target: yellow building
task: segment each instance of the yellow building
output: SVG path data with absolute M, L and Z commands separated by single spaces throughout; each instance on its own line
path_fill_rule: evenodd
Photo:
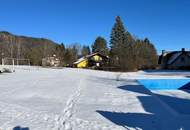
M 74 67 L 81 68 L 88 68 L 93 67 L 98 68 L 102 67 L 106 64 L 108 63 L 108 58 L 109 60 L 108 56 L 103 55 L 99 53 L 94 53 L 90 55 L 88 55 L 79 59 L 75 62 L 74 63 Z
M 78 61 L 74 62 L 74 66 L 78 68 L 87 68 L 88 66 L 88 59 L 84 58 L 80 58 Z

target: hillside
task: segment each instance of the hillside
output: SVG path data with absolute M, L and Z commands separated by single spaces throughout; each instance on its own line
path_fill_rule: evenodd
M 41 59 L 46 56 L 50 55 L 55 52 L 55 46 L 58 44 L 50 40 L 42 38 L 36 38 L 24 36 L 20 36 L 12 34 L 8 32 L 3 31 L 1 32 L 0 33 L 0 52 L 1 56 L 0 57 L 4 57 L 23 58 L 27 58 L 31 60 L 31 64 L 36 65 L 40 65 L 41 63 Z M 2 54 L 3 52 L 3 56 Z

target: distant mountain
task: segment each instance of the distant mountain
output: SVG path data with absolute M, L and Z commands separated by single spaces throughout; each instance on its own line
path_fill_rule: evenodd
M 58 44 L 50 40 L 43 38 L 36 38 L 24 36 L 21 36 L 15 35 L 5 31 L 1 31 L 0 34 L 0 57 L 18 58 L 26 58 L 31 60 L 31 64 L 36 65 L 40 65 L 41 63 L 41 59 L 44 57 L 51 55 L 55 52 L 56 45 L 58 45 Z

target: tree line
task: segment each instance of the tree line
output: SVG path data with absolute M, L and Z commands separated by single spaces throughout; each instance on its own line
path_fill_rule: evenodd
M 30 59 L 31 65 L 41 65 L 42 58 L 48 57 L 54 54 L 59 58 L 61 63 L 60 66 L 72 66 L 75 61 L 80 57 L 88 55 L 92 53 L 98 52 L 104 55 L 109 56 L 110 60 L 109 61 L 109 65 L 105 67 L 113 68 L 111 70 L 129 71 L 133 71 L 141 69 L 152 69 L 156 67 L 157 63 L 157 53 L 154 45 L 150 42 L 148 38 L 142 39 L 135 38 L 131 33 L 127 31 L 122 22 L 121 17 L 117 16 L 110 35 L 110 41 L 107 43 L 106 39 L 100 36 L 95 39 L 91 46 L 87 45 L 82 45 L 78 43 L 72 44 L 65 46 L 64 43 L 58 44 L 52 41 L 46 39 L 40 38 L 33 38 L 29 37 L 17 36 L 11 34 L 7 32 L 0 32 L 0 53 L 1 53 L 0 57 L 21 58 L 25 58 Z
M 62 61 L 67 64 L 71 64 L 75 61 L 76 61 L 79 55 L 84 56 L 88 55 L 92 53 L 98 52 L 102 54 L 110 57 L 110 62 L 108 66 L 114 70 L 127 71 L 133 71 L 141 69 L 154 69 L 157 65 L 157 58 L 158 58 L 156 50 L 154 46 L 149 40 L 148 38 L 143 39 L 139 39 L 132 36 L 125 28 L 120 17 L 118 16 L 117 15 L 115 22 L 115 23 L 111 31 L 110 39 L 109 44 L 109 48 L 107 42 L 104 38 L 100 36 L 96 38 L 94 42 L 91 46 L 85 45 L 81 47 L 80 44 L 76 45 L 76 44 L 71 46 L 67 48 L 64 47 L 64 44 L 58 45 L 57 49 L 59 50 L 57 55 L 61 58 L 62 56 Z
M 21 36 L 17 36 L 12 34 L 8 32 L 2 31 L 4 32 L 0 32 L 0 59 L 5 58 L 24 59 L 30 59 L 31 65 L 41 65 L 42 58 L 53 54 L 55 49 L 54 49 L 56 44 L 52 41 L 47 39 L 41 38 L 36 38 Z M 1 63 L 1 59 L 0 61 Z
M 119 16 L 117 16 L 116 19 L 115 23 L 112 29 L 110 39 L 110 55 L 113 66 L 118 67 L 120 70 L 127 71 L 142 69 L 151 69 L 156 67 L 157 63 L 157 58 L 158 58 L 156 50 L 154 46 L 149 40 L 150 39 L 146 38 L 143 40 L 135 38 L 126 30 Z

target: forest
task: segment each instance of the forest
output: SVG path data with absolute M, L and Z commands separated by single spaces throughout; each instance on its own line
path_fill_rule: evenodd
M 68 66 L 72 66 L 73 62 L 75 62 L 80 57 L 88 55 L 92 53 L 98 52 L 104 55 L 109 56 L 110 61 L 107 67 L 114 68 L 113 70 L 126 71 L 135 71 L 143 69 L 155 69 L 157 65 L 157 60 L 158 58 L 156 49 L 153 44 L 148 38 L 140 39 L 135 37 L 125 28 L 121 18 L 117 16 L 114 24 L 110 34 L 110 39 L 108 42 L 103 36 L 98 36 L 95 40 L 91 45 L 85 45 L 78 43 L 72 43 L 67 46 L 63 43 L 57 43 L 53 41 L 43 38 L 37 38 L 22 36 L 17 36 L 5 31 L 0 32 L 0 59 L 4 57 L 14 58 L 21 59 L 29 59 L 31 65 L 36 65 L 40 66 L 42 63 L 42 58 L 48 57 L 54 54 L 59 58 L 61 62 L 60 67 Z

